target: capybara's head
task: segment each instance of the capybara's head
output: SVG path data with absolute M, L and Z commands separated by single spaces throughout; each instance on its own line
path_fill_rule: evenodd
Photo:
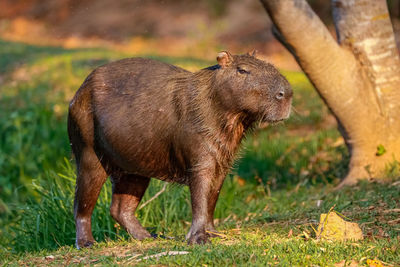
M 256 58 L 255 53 L 242 55 L 232 55 L 226 51 L 218 53 L 217 59 L 219 66 L 215 74 L 213 82 L 216 90 L 215 95 L 224 108 L 233 112 L 242 112 L 257 120 L 265 122 L 276 122 L 288 118 L 290 113 L 292 97 L 292 90 L 290 84 L 282 74 L 272 65 Z

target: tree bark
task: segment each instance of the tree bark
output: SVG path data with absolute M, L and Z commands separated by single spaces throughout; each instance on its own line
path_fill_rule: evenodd
M 367 0 L 350 1 L 344 0 L 332 0 L 333 14 L 339 43 L 344 47 L 350 49 L 367 75 L 370 82 L 373 86 L 373 90 L 378 102 L 381 114 L 389 118 L 388 123 L 394 123 L 395 115 L 399 115 L 400 101 L 400 92 L 399 88 L 400 80 L 400 63 L 392 26 L 389 17 L 386 1 L 382 0 L 377 0 L 373 1 Z
M 336 118 L 351 155 L 349 173 L 341 184 L 352 184 L 360 179 L 379 178 L 383 176 L 387 164 L 394 160 L 400 160 L 400 61 L 385 1 L 381 0 L 372 1 L 366 0 L 350 1 L 346 0 L 332 0 L 335 24 L 339 43 L 336 42 L 327 29 L 305 0 L 260 0 L 277 28 L 276 33 L 283 44 L 287 46 Z M 382 155 L 377 155 L 377 148 L 381 144 L 387 151 Z

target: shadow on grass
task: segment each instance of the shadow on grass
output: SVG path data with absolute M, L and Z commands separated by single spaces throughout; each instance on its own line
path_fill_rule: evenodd
M 80 52 L 99 52 L 104 53 L 108 58 L 113 54 L 119 56 L 120 58 L 137 56 L 151 58 L 174 64 L 191 64 L 206 67 L 215 63 L 197 58 L 185 57 L 178 57 L 158 56 L 146 54 L 139 54 L 131 55 L 127 53 L 115 52 L 102 48 L 78 48 L 70 49 L 54 46 L 41 46 L 28 44 L 20 42 L 7 41 L 0 39 L 0 74 L 3 74 L 12 70 L 22 64 L 28 64 L 42 58 L 58 56 L 59 55 L 72 54 Z M 80 67 L 90 67 L 92 68 L 106 63 L 110 61 L 106 59 L 96 59 L 92 60 L 84 60 L 75 62 Z
M 22 64 L 28 64 L 40 58 L 51 56 L 55 56 L 63 54 L 70 52 L 71 53 L 79 51 L 84 51 L 90 49 L 73 49 L 67 50 L 63 48 L 59 47 L 51 46 L 42 46 L 32 45 L 20 42 L 15 42 L 3 40 L 0 39 L 0 75 L 8 72 Z
M 286 129 L 280 126 L 278 129 L 270 128 L 266 130 L 260 131 L 247 139 L 244 145 L 245 149 L 242 153 L 243 155 L 236 164 L 235 173 L 250 182 L 256 183 L 260 183 L 267 188 L 272 189 L 290 187 L 299 184 L 319 184 L 317 183 L 329 184 L 337 181 L 347 173 L 349 158 L 347 150 L 344 145 L 334 146 L 333 144 L 341 138 L 337 130 L 333 129 L 322 130 L 310 133 L 305 136 L 292 136 L 288 134 Z

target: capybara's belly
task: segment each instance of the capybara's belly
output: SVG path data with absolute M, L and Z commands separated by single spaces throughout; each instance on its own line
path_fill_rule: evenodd
M 150 115 L 141 118 L 137 122 L 131 117 L 127 123 L 122 117 L 117 118 L 108 114 L 108 118 L 103 117 L 97 122 L 94 130 L 96 138 L 95 150 L 97 154 L 106 156 L 112 165 L 121 169 L 121 171 L 136 174 L 143 176 L 157 178 L 166 181 L 171 181 L 179 183 L 185 183 L 185 173 L 190 166 L 180 146 L 179 142 L 176 142 L 178 131 L 177 126 L 168 124 L 168 127 L 163 127 L 167 119 L 159 115 L 158 119 Z

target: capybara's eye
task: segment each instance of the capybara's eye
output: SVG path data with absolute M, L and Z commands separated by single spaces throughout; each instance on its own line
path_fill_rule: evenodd
M 242 68 L 238 67 L 237 70 L 240 74 L 249 74 L 250 72 Z

